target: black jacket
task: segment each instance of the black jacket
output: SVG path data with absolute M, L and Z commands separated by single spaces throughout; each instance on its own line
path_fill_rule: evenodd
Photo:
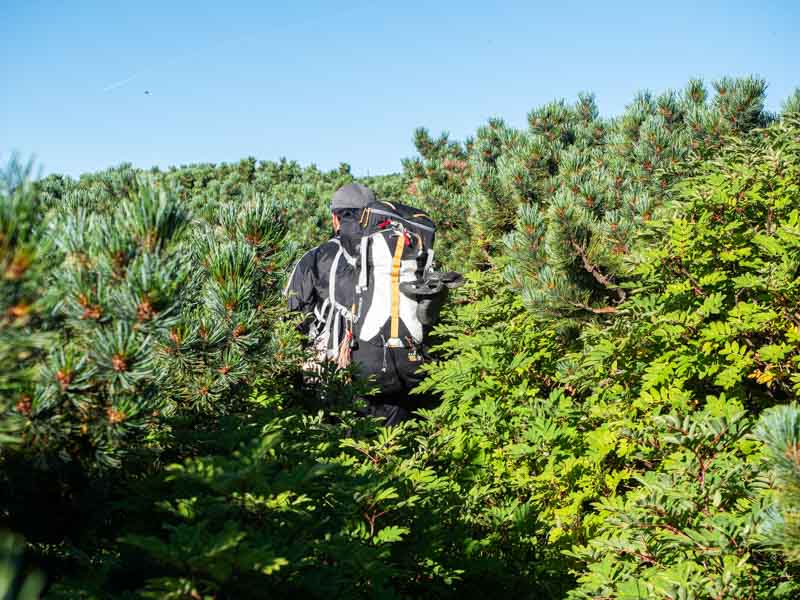
M 290 310 L 303 313 L 308 316 L 300 325 L 301 332 L 307 334 L 314 321 L 314 309 L 319 310 L 330 295 L 330 280 L 332 263 L 341 246 L 344 250 L 343 259 L 339 261 L 335 276 L 335 295 L 337 302 L 349 307 L 353 305 L 355 298 L 355 286 L 358 274 L 356 263 L 360 237 L 339 233 L 332 239 L 309 251 L 299 260 L 290 277 L 284 292 Z
M 361 238 L 361 229 L 356 219 L 343 219 L 339 233 L 332 239 L 309 251 L 299 260 L 290 277 L 284 293 L 290 310 L 305 313 L 306 317 L 299 327 L 301 332 L 313 336 L 317 333 L 313 328 L 319 324 L 315 311 L 320 311 L 330 298 L 331 282 L 331 267 L 341 245 L 344 252 L 335 272 L 334 290 L 336 302 L 356 312 L 356 287 L 359 271 L 359 254 Z M 367 343 L 353 342 L 352 359 L 363 376 L 369 376 L 384 394 L 403 394 L 417 385 L 421 380 L 421 375 L 416 372 L 422 358 L 410 354 L 408 349 L 400 348 L 390 350 Z

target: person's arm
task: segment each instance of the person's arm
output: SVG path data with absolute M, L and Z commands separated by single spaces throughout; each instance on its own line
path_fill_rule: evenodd
M 298 326 L 298 330 L 306 335 L 314 319 L 313 310 L 318 298 L 316 288 L 317 279 L 316 264 L 316 249 L 308 252 L 299 260 L 290 277 L 284 292 L 288 307 L 290 311 L 306 313 L 306 317 Z

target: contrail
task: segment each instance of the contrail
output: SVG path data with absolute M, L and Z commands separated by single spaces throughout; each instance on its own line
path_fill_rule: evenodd
M 138 70 L 129 76 L 123 79 L 110 84 L 103 88 L 101 92 L 105 93 L 123 86 L 142 75 L 153 72 L 157 70 L 195 57 L 201 55 L 201 50 L 188 53 L 182 56 L 178 56 L 157 65 Z M 228 44 L 256 38 L 252 35 L 247 35 L 221 41 L 208 47 L 206 50 L 213 50 Z
M 124 79 L 111 84 L 102 89 L 103 92 L 107 92 L 122 86 L 126 84 L 134 79 L 146 71 L 141 71 L 136 73 Z

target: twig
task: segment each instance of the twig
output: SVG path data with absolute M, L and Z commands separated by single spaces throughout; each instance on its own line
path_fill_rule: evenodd
M 583 263 L 584 269 L 592 275 L 595 279 L 597 281 L 606 288 L 615 292 L 622 303 L 626 298 L 626 293 L 620 288 L 614 285 L 609 278 L 602 273 L 597 266 L 592 264 L 589 260 L 586 249 L 573 240 L 572 239 L 571 244 L 581 258 Z

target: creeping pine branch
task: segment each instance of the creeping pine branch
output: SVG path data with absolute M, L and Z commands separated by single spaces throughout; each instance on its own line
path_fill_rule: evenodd
M 573 306 L 580 309 L 592 312 L 596 314 L 607 314 L 618 313 L 618 308 L 610 306 L 596 308 L 583 303 L 577 303 L 573 302 L 572 305 Z
M 580 257 L 583 263 L 584 269 L 592 275 L 595 279 L 597 281 L 606 288 L 616 293 L 620 302 L 624 301 L 626 298 L 626 292 L 612 283 L 609 277 L 605 276 L 596 265 L 593 265 L 589 259 L 586 249 L 573 240 L 572 239 L 571 244 Z

